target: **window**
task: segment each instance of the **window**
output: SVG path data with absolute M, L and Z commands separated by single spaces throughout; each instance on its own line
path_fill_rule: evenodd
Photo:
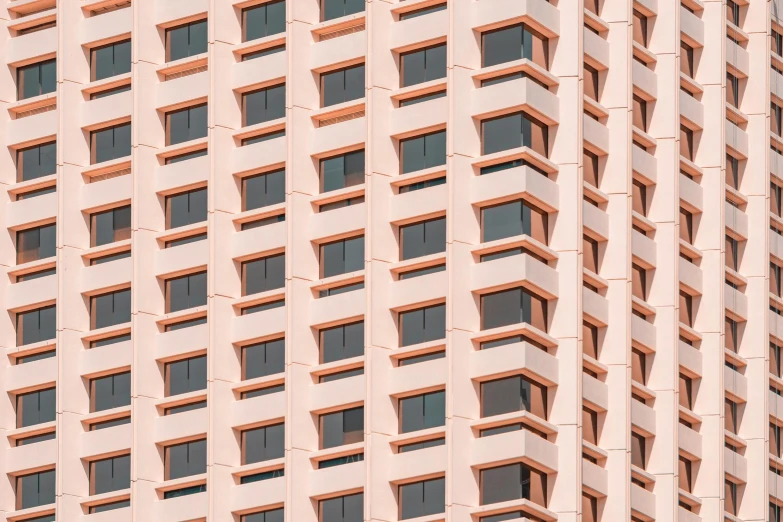
M 598 359 L 598 327 L 583 320 L 583 353 L 590 356 L 595 359 Z
M 596 69 L 585 63 L 584 65 L 583 78 L 584 94 L 590 98 L 597 101 L 599 98 L 599 79 L 598 72 Z
M 648 32 L 647 21 L 647 17 L 637 10 L 633 8 L 633 40 L 645 47 L 647 47 Z
M 737 26 L 741 25 L 740 24 L 740 16 L 739 18 L 740 10 L 740 6 L 732 0 L 727 0 L 726 5 L 726 13 L 727 21 Z
M 242 431 L 242 465 L 250 464 L 283 457 L 285 453 L 284 423 L 278 424 Z
M 405 53 L 400 56 L 401 86 L 405 87 L 429 81 L 446 77 L 447 63 L 447 47 L 445 43 Z
M 523 147 L 527 147 L 544 156 L 548 157 L 548 127 L 543 123 L 523 112 L 516 113 L 481 121 L 482 154 L 486 155 L 505 150 Z
M 332 362 L 349 358 L 361 356 L 364 354 L 364 322 L 357 322 L 331 328 L 323 329 L 319 332 L 320 342 L 320 350 L 321 364 Z
M 783 128 L 781 125 L 781 113 L 783 112 L 783 108 L 773 102 L 771 103 L 770 124 L 770 130 L 777 135 L 781 137 L 781 129 Z
M 726 153 L 726 183 L 736 190 L 739 186 L 738 182 L 739 178 L 739 160 L 736 158 Z
M 365 202 L 365 198 L 362 194 L 362 196 L 352 197 L 331 202 L 320 205 L 318 211 L 321 212 L 326 212 L 343 208 L 354 205 L 358 205 Z
M 583 258 L 584 268 L 586 268 L 597 274 L 598 272 L 598 242 L 594 239 L 586 235 L 583 235 Z
M 783 454 L 783 441 L 781 438 L 781 426 L 771 423 L 769 425 L 769 440 L 770 452 L 774 457 L 780 458 Z
M 365 150 L 361 150 L 350 152 L 345 154 L 320 160 L 320 191 L 323 193 L 365 183 Z
M 402 21 L 411 19 L 447 9 L 447 3 L 442 3 L 433 6 L 415 10 L 406 12 L 399 15 L 399 20 Z
M 446 130 L 407 139 L 401 141 L 400 146 L 401 166 L 403 174 L 446 164 Z
M 771 342 L 769 344 L 769 350 L 770 372 L 777 377 L 781 377 L 783 373 L 783 360 L 781 351 L 782 351 L 781 347 Z
M 547 419 L 547 388 L 542 385 L 523 376 L 514 376 L 481 383 L 481 417 L 487 417 L 512 412 L 527 411 L 543 419 Z
M 51 224 L 43 226 L 19 231 L 16 234 L 16 247 L 17 253 L 16 260 L 17 264 L 21 264 L 56 256 L 56 224 Z
M 547 213 L 533 206 L 523 199 L 481 209 L 481 223 L 482 241 L 487 242 L 520 235 L 527 235 L 545 244 L 548 244 L 548 217 Z
M 446 251 L 446 218 L 443 217 L 400 227 L 400 234 L 401 256 L 402 260 L 406 260 Z
M 129 156 L 131 155 L 131 124 L 127 123 L 94 131 L 91 134 L 91 164 L 95 164 Z
M 679 321 L 684 324 L 690 327 L 694 326 L 693 325 L 692 304 L 693 299 L 692 296 L 681 290 L 679 292 Z
M 641 435 L 635 432 L 631 432 L 631 464 L 642 469 L 646 469 L 646 439 Z
M 692 488 L 692 462 L 684 457 L 679 456 L 679 488 L 691 494 Z
M 285 0 L 268 2 L 242 10 L 242 36 L 243 42 L 249 41 L 285 32 L 286 28 L 286 4 Z
M 207 303 L 207 272 L 201 272 L 176 278 L 166 280 L 165 284 L 166 290 L 166 313 L 170 313 L 194 307 L 202 306 Z
M 183 477 L 206 473 L 206 464 L 207 454 L 206 439 L 202 439 L 181 444 L 173 445 L 165 447 L 165 480 L 171 480 Z
M 208 239 L 207 233 L 202 233 L 193 235 L 184 236 L 178 239 L 170 240 L 165 242 L 165 248 L 173 248 L 184 245 Z
M 583 175 L 584 181 L 590 184 L 594 187 L 599 187 L 598 156 L 591 152 L 583 148 Z
M 193 152 L 172 156 L 165 158 L 165 165 L 169 165 L 174 164 L 209 155 L 207 147 Z
M 326 21 L 345 16 L 365 11 L 365 4 L 364 0 L 321 0 L 321 20 Z
M 680 224 L 679 228 L 680 234 L 680 238 L 689 243 L 693 243 L 693 217 L 692 213 L 680 207 L 679 211 L 680 217 Z
M 598 440 L 598 427 L 597 412 L 583 406 L 582 409 L 582 430 L 583 440 L 596 445 Z
M 646 274 L 646 270 L 640 266 L 632 262 L 632 285 L 633 295 L 642 300 L 646 300 L 647 296 Z
M 95 412 L 130 405 L 131 401 L 131 372 L 124 372 L 90 380 L 90 411 Z
M 725 238 L 725 261 L 726 267 L 736 271 L 738 270 L 738 260 L 739 246 L 738 241 L 730 236 L 726 235 Z
M 90 215 L 91 231 L 91 247 L 98 246 L 129 239 L 131 235 L 131 206 L 129 205 L 102 212 L 95 213 Z
M 19 101 L 29 98 L 45 94 L 56 92 L 57 84 L 56 60 L 53 59 L 17 68 L 17 93 Z
M 16 477 L 16 510 L 38 507 L 43 505 L 54 504 L 56 499 L 56 473 L 54 469 Z
M 103 504 L 94 505 L 89 507 L 89 514 L 93 514 L 128 507 L 130 506 L 130 500 L 125 500 L 123 501 L 111 502 Z M 37 520 L 31 520 L 28 522 L 36 522 Z M 54 522 L 54 518 L 51 518 L 52 522 Z
M 447 94 L 445 90 L 419 96 L 415 96 L 399 100 L 399 107 L 405 107 L 441 98 L 446 97 Z
M 207 357 L 205 355 L 177 361 L 165 364 L 165 397 L 206 389 L 207 385 Z
M 738 323 L 732 319 L 725 317 L 725 340 L 724 347 L 736 353 L 738 349 Z
M 284 202 L 285 200 L 285 170 L 279 170 L 267 173 L 242 179 L 242 211 L 251 210 Z
M 680 41 L 680 71 L 693 79 L 694 73 L 694 48 L 682 41 Z
M 365 289 L 364 282 L 361 282 L 338 286 L 332 287 L 319 291 L 319 298 L 329 297 L 358 290 Z
M 22 394 L 16 395 L 16 427 L 21 428 L 54 421 L 56 418 L 56 388 L 50 388 Z
M 770 185 L 770 211 L 779 217 L 783 217 L 783 189 L 781 186 L 771 182 Z
M 646 132 L 647 130 L 647 102 L 640 97 L 634 94 L 633 97 L 633 108 L 632 106 L 633 125 Z
M 547 301 L 523 288 L 516 288 L 481 296 L 481 315 L 482 331 L 512 324 L 527 323 L 543 331 L 547 330 Z
M 361 64 L 321 74 L 321 107 L 325 107 L 365 97 L 365 65 Z
M 407 433 L 445 425 L 445 391 L 437 391 L 416 396 L 404 398 L 399 400 L 399 409 L 400 421 L 399 425 L 400 433 Z
M 724 504 L 724 510 L 728 513 L 732 515 L 737 515 L 737 484 L 726 479 L 725 481 Z M 729 2 L 732 0 L 728 0 Z
M 131 84 L 127 84 L 119 87 L 107 89 L 96 92 L 90 93 L 90 100 L 95 100 L 121 93 L 131 91 Z
M 16 313 L 17 346 L 21 346 L 34 343 L 50 340 L 56 337 L 56 306 L 50 306 L 23 312 Z
M 679 403 L 680 405 L 689 409 L 693 409 L 692 383 L 692 379 L 686 375 L 680 372 L 679 375 Z
M 598 522 L 597 502 L 597 498 L 582 492 L 582 522 Z
M 739 106 L 739 79 L 731 73 L 727 72 L 726 75 L 726 101 L 730 104 L 736 108 Z
M 364 510 L 363 493 L 348 495 L 319 501 L 319 518 L 318 522 L 363 522 Z
M 30 355 L 22 356 L 15 358 L 15 365 L 24 364 L 34 362 L 40 360 L 51 358 L 56 356 L 56 350 L 49 350 L 42 352 L 37 352 Z
M 324 244 L 320 246 L 320 267 L 321 277 L 325 278 L 343 274 L 364 269 L 364 236 L 356 237 Z
M 783 35 L 777 32 L 776 30 L 772 29 L 771 34 L 771 50 L 779 56 L 783 55 Z
M 399 280 L 411 279 L 417 277 L 419 277 L 435 273 L 442 272 L 446 270 L 445 264 L 441 264 L 439 265 L 431 266 L 420 269 L 412 270 L 405 272 L 399 274 Z
M 203 19 L 172 28 L 166 30 L 166 62 L 173 61 L 207 52 L 208 36 L 207 20 Z
M 770 292 L 779 297 L 781 297 L 781 267 L 778 265 L 770 262 L 770 274 L 769 278 L 770 282 Z
M 445 512 L 445 477 L 405 484 L 399 486 L 398 496 L 399 500 L 399 519 L 403 520 L 436 514 Z
M 250 345 L 242 347 L 242 379 L 244 380 L 282 373 L 285 369 L 285 339 L 277 339 Z
M 482 67 L 486 67 L 525 58 L 547 69 L 548 65 L 548 39 L 524 24 L 520 24 L 482 33 Z
M 206 221 L 207 217 L 207 188 L 202 188 L 169 196 L 166 197 L 166 229 L 170 229 Z
M 91 49 L 91 81 L 95 81 L 102 80 L 106 78 L 131 72 L 131 39 L 122 41 Z
M 445 339 L 446 321 L 446 308 L 445 304 L 437 305 L 399 313 L 400 343 L 402 347 L 441 339 Z
M 284 522 L 284 508 L 280 508 L 262 512 L 244 515 L 240 517 L 240 522 Z
M 90 342 L 90 348 L 100 347 L 127 341 L 131 340 L 131 336 L 129 332 L 128 334 L 125 334 L 116 336 L 106 337 L 96 340 Z
M 17 183 L 55 174 L 57 169 L 57 151 L 56 142 L 50 142 L 18 150 L 16 153 L 17 165 Z
M 247 53 L 242 56 L 242 61 L 246 61 L 267 56 L 281 52 L 286 50 L 285 44 L 272 47 L 268 47 L 257 51 Z
M 242 282 L 243 296 L 276 289 L 285 287 L 285 254 L 279 254 L 242 263 Z
M 683 125 L 680 125 L 680 155 L 693 162 L 693 131 Z
M 632 180 L 632 207 L 634 211 L 646 217 L 647 215 L 647 198 L 646 185 L 635 179 Z
M 207 103 L 202 104 L 166 113 L 166 145 L 173 145 L 196 139 L 202 138 L 207 136 L 208 128 L 208 122 Z
M 286 88 L 285 84 L 281 84 L 243 94 L 242 99 L 242 104 L 243 126 L 248 126 L 285 117 L 286 93 Z
M 364 407 L 359 407 L 321 415 L 320 416 L 319 422 L 320 426 L 320 449 L 325 449 L 360 442 L 364 440 Z
M 769 504 L 769 522 L 781 522 L 783 519 L 783 508 L 780 506 L 771 502 Z
M 724 409 L 724 428 L 731 433 L 736 435 L 738 427 L 738 404 L 727 398 L 724 401 L 725 408 Z
M 643 385 L 646 385 L 647 370 L 646 365 L 646 354 L 635 348 L 632 348 L 631 358 L 632 378 L 635 381 Z
M 124 455 L 90 462 L 90 495 L 96 495 L 130 488 L 130 455 Z
M 480 504 L 484 505 L 507 501 L 522 499 L 527 499 L 541 506 L 546 506 L 546 495 L 547 487 L 546 474 L 521 463 L 480 470 Z

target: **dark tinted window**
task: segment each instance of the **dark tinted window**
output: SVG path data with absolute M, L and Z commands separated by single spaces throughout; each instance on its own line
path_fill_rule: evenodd
M 56 60 L 53 59 L 17 68 L 18 101 L 33 97 L 53 92 L 55 91 L 57 86 L 56 77 Z
M 56 337 L 56 306 L 51 306 L 16 314 L 17 339 L 17 346 L 20 346 L 53 339 Z
M 56 495 L 56 471 L 50 470 L 17 477 L 16 482 L 16 494 L 17 498 L 16 509 L 26 509 L 55 503 Z
M 17 150 L 17 180 L 18 182 L 31 180 L 50 175 L 55 174 L 57 166 L 57 149 L 56 142 L 51 142 Z
M 325 449 L 338 446 L 360 442 L 364 440 L 364 407 L 360 407 L 321 415 L 320 418 L 320 427 L 321 449 Z
M 400 345 L 405 346 L 442 339 L 445 339 L 446 325 L 446 304 L 442 304 L 400 313 L 399 319 L 400 337 Z
M 320 160 L 320 188 L 322 193 L 340 189 L 361 184 L 365 182 L 365 150 L 350 152 L 342 155 Z
M 270 47 L 253 52 L 247 53 L 242 56 L 242 61 L 245 61 L 259 58 L 282 52 L 286 50 L 286 45 L 277 45 L 279 46 Z
M 284 522 L 284 509 L 282 508 L 262 512 L 250 514 L 242 516 L 240 522 Z
M 486 155 L 501 151 L 525 146 L 544 156 L 548 156 L 548 127 L 544 124 L 523 112 L 482 120 L 482 153 Z
M 513 464 L 481 470 L 480 475 L 481 499 L 481 505 L 485 505 L 500 502 L 522 499 L 528 499 L 542 506 L 546 506 L 546 475 L 531 468 L 524 464 Z
M 127 507 L 130 507 L 130 500 L 125 500 L 123 501 L 113 502 L 91 506 L 90 505 L 89 512 L 90 514 L 99 513 Z M 54 517 L 50 520 L 54 521 Z
M 321 276 L 325 278 L 346 273 L 364 269 L 364 236 L 360 236 L 321 245 L 320 252 Z
M 242 263 L 242 281 L 243 295 L 249 295 L 260 292 L 281 288 L 285 286 L 285 254 L 280 254 Z
M 207 19 L 194 22 L 166 30 L 166 51 L 167 61 L 172 61 L 207 52 L 207 30 Z
M 247 399 L 278 393 L 285 391 L 284 385 L 274 385 L 263 388 L 252 390 L 246 392 L 242 392 L 241 399 Z
M 280 373 L 285 370 L 285 339 L 276 339 L 270 341 L 246 346 L 242 348 L 242 364 L 243 380 L 251 379 Z
M 445 512 L 445 478 L 440 478 L 407 484 L 399 486 L 399 505 L 400 519 L 402 520 L 436 514 Z
M 176 406 L 164 409 L 164 415 L 173 415 L 190 411 L 206 408 L 207 406 L 207 401 L 197 401 Z
M 130 487 L 130 455 L 124 455 L 120 456 L 96 461 L 90 463 L 90 495 L 96 495 L 126 489 Z
M 97 213 L 91 215 L 91 246 L 98 246 L 122 240 L 129 239 L 131 234 L 131 207 L 129 205 Z
M 132 85 L 128 84 L 116 88 L 108 89 L 97 92 L 92 93 L 90 96 L 90 100 L 94 100 L 99 99 L 121 93 L 130 91 Z
M 547 301 L 520 288 L 507 290 L 481 296 L 481 308 L 482 330 L 490 329 L 513 324 L 528 323 L 546 332 L 547 320 Z
M 426 354 L 409 357 L 399 360 L 398 365 L 403 366 L 421 363 L 429 361 L 434 360 L 445 358 L 446 354 L 444 350 L 432 353 L 426 353 Z
M 95 423 L 90 425 L 90 431 L 100 430 L 122 425 L 129 424 L 131 421 L 131 416 L 121 418 Z
M 401 55 L 401 72 L 402 86 L 404 87 L 446 77 L 447 61 L 446 44 L 438 45 L 419 50 L 414 51 Z
M 45 433 L 40 435 L 36 435 L 19 439 L 16 440 L 16 446 L 22 446 L 56 439 L 56 432 L 52 431 L 52 432 Z
M 412 138 L 401 141 L 400 150 L 402 169 L 402 173 L 406 173 L 442 165 L 446 164 L 446 130 Z
M 286 14 L 286 4 L 284 0 L 263 3 L 263 4 L 242 10 L 243 18 L 243 41 L 248 41 L 280 33 L 285 32 Z
M 56 274 L 56 268 L 50 268 L 32 272 L 30 272 L 16 276 L 15 281 L 17 283 L 23 282 L 45 277 Z
M 115 336 L 104 338 L 90 342 L 90 348 L 100 347 L 127 341 L 131 339 L 131 334 L 125 334 L 123 335 Z
M 365 97 L 365 64 L 350 67 L 331 72 L 321 74 L 321 95 L 322 107 L 326 107 L 337 104 Z
M 91 380 L 90 392 L 91 398 L 91 412 L 95 412 L 130 405 L 131 399 L 131 372 L 125 372 Z
M 320 341 L 321 363 L 327 363 L 349 358 L 364 355 L 364 322 L 357 322 L 321 330 L 320 333 Z
M 447 180 L 446 177 L 440 177 L 438 178 L 430 179 L 401 186 L 399 189 L 399 193 L 402 194 L 414 191 L 420 190 L 431 187 L 445 184 Z
M 194 274 L 172 279 L 166 280 L 166 309 L 167 313 L 174 312 L 185 309 L 205 305 L 207 302 L 207 275 L 205 271 L 200 273 Z
M 208 239 L 207 233 L 198 234 L 187 236 L 182 237 L 178 239 L 167 241 L 165 243 L 165 248 L 172 248 Z
M 244 125 L 248 126 L 284 117 L 285 115 L 285 84 L 282 84 L 250 92 L 243 95 L 243 111 Z
M 207 103 L 175 111 L 166 114 L 166 145 L 172 145 L 200 138 L 206 137 L 208 129 L 207 120 L 208 116 L 207 111 Z
M 285 220 L 285 214 L 281 214 L 244 223 L 242 223 L 241 228 L 242 231 L 249 230 L 286 221 Z
M 56 224 L 49 225 L 23 230 L 16 233 L 17 264 L 20 264 L 55 256 L 56 254 Z
M 242 431 L 242 464 L 244 465 L 283 457 L 285 453 L 285 447 L 284 424 L 279 424 L 273 425 Z
M 358 369 L 344 371 L 325 375 L 319 376 L 319 383 L 326 383 L 344 379 L 349 378 L 355 376 L 364 375 L 364 368 L 356 368 Z
M 400 433 L 406 433 L 445 425 L 445 391 L 438 391 L 417 396 L 400 399 L 399 403 L 400 421 Z
M 131 155 L 131 124 L 129 123 L 94 131 L 91 133 L 91 163 L 94 164 L 129 156 Z
M 319 212 L 326 212 L 354 205 L 357 205 L 365 202 L 365 196 L 360 196 L 343 199 L 336 201 L 328 203 L 323 204 L 319 206 Z
M 482 56 L 483 68 L 502 63 L 525 58 L 546 68 L 548 67 L 548 40 L 522 24 L 482 33 Z
M 169 229 L 189 225 L 207 220 L 207 188 L 202 188 L 166 197 L 166 228 Z
M 56 185 L 52 185 L 41 189 L 27 191 L 22 193 L 18 193 L 16 197 L 16 201 L 20 201 L 52 193 L 56 193 Z
M 445 264 L 438 265 L 410 271 L 398 274 L 400 280 L 410 279 L 444 271 L 447 269 Z
M 447 10 L 447 3 L 443 3 L 437 5 L 404 13 L 400 14 L 399 20 L 402 21 L 410 19 L 440 11 Z
M 446 91 L 441 91 L 433 93 L 404 99 L 399 101 L 399 107 L 405 107 L 441 98 L 446 97 L 447 93 Z
M 278 170 L 276 171 L 242 179 L 243 211 L 250 210 L 280 203 L 285 202 L 285 170 Z
M 321 0 L 322 21 L 325 21 L 365 11 L 365 4 L 364 0 Z
M 207 385 L 207 356 L 201 356 L 188 359 L 181 360 L 166 364 L 166 396 L 172 396 L 189 392 L 206 389 Z
M 50 388 L 16 396 L 17 429 L 38 424 L 54 421 L 56 418 L 56 388 Z
M 175 164 L 180 162 L 189 160 L 208 155 L 208 149 L 204 148 L 193 152 L 178 155 L 166 158 L 165 161 L 165 165 Z
M 525 234 L 545 244 L 548 243 L 548 214 L 522 200 L 518 200 L 481 209 L 482 242 L 487 242 Z
M 124 323 L 131 321 L 131 290 L 127 289 L 92 297 L 91 300 L 91 329 L 97 329 Z
M 528 411 L 546 420 L 547 402 L 547 388 L 520 375 L 481 383 L 482 418 L 511 412 Z
M 111 254 L 99 257 L 93 258 L 89 261 L 91 266 L 115 261 L 132 257 L 131 256 L 131 250 L 127 250 L 115 254 Z
M 266 133 L 243 139 L 241 145 L 243 146 L 250 145 L 267 141 L 273 140 L 279 138 L 285 137 L 285 129 L 280 131 L 275 131 Z
M 25 364 L 54 357 L 56 356 L 56 350 L 47 350 L 49 351 L 39 352 L 25 356 L 17 357 L 15 362 L 17 365 L 21 364 Z
M 406 260 L 437 253 L 445 252 L 446 248 L 446 217 L 440 218 L 404 226 L 400 228 L 400 233 L 401 255 L 402 260 Z
M 206 439 L 165 447 L 165 479 L 170 480 L 193 475 L 201 474 L 206 472 Z
M 91 50 L 91 80 L 95 81 L 130 72 L 131 68 L 131 40 L 126 40 L 96 48 Z

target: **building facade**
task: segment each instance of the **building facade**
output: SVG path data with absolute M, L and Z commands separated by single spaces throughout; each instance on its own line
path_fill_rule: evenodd
M 0 7 L 0 209 L 0 391 L 0 519 L 12 522 L 283 522 L 718 521 L 782 521 L 783 493 L 783 0 L 404 0 L 2 0 Z

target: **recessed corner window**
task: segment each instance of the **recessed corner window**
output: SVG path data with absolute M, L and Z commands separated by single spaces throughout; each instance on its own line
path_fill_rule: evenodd
M 526 200 L 519 200 L 508 203 L 482 208 L 481 213 L 481 223 L 482 241 L 487 242 L 520 235 L 527 235 L 545 244 L 548 244 L 548 217 L 547 213 L 531 205 Z
M 131 68 L 131 39 L 91 49 L 91 81 L 96 81 L 130 72 Z
M 321 106 L 325 107 L 365 97 L 365 64 L 358 65 L 324 73 L 321 74 Z
M 208 44 L 208 33 L 207 20 L 205 19 L 172 28 L 166 30 L 166 61 L 172 61 L 200 54 L 207 52 Z
M 404 484 L 399 486 L 398 498 L 399 498 L 399 516 L 400 520 L 404 520 L 437 514 L 445 512 L 445 499 L 446 495 L 445 478 L 441 477 L 439 478 Z
M 407 397 L 399 400 L 399 412 L 400 418 L 399 425 L 400 433 L 408 433 L 421 430 L 443 426 L 445 425 L 446 406 L 445 391 L 441 391 L 443 390 L 410 397 Z
M 15 490 L 16 496 L 16 509 L 21 510 L 55 503 L 56 499 L 56 473 L 55 469 L 51 469 L 45 471 L 24 475 L 16 476 L 16 486 Z
M 241 436 L 242 453 L 241 458 L 242 465 L 250 464 L 284 457 L 285 453 L 285 425 L 281 423 L 242 431 Z
M 526 323 L 546 332 L 547 322 L 547 301 L 523 288 L 515 288 L 481 296 L 481 316 L 482 330 L 490 329 L 513 324 Z
M 482 33 L 482 60 L 483 68 L 511 61 L 522 59 L 527 59 L 543 67 L 548 69 L 548 39 L 524 24 L 515 25 Z
M 243 41 L 245 42 L 285 32 L 286 28 L 286 4 L 285 0 L 280 0 L 263 3 L 242 10 L 242 23 Z
M 548 126 L 524 112 L 515 113 L 481 121 L 482 154 L 486 155 L 506 150 L 522 147 L 527 147 L 548 158 Z

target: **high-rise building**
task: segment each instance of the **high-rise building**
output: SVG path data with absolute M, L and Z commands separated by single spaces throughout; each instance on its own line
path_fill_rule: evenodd
M 0 0 L 0 329 L 0 522 L 470 522 L 783 521 L 783 0 L 58 0 Z

